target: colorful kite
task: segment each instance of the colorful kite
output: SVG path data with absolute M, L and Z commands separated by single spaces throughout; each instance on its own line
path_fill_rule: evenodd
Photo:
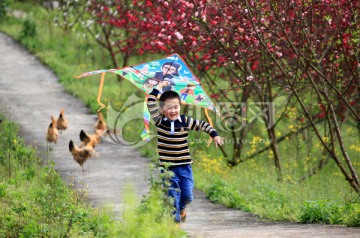
M 88 72 L 76 77 L 76 78 L 80 78 L 97 74 L 102 74 L 97 101 L 101 107 L 100 110 L 106 106 L 101 101 L 102 88 L 104 81 L 105 75 L 107 72 L 117 74 L 131 82 L 137 87 L 148 94 L 152 91 L 153 87 L 157 85 L 161 81 L 167 81 L 169 82 L 168 86 L 163 87 L 161 91 L 163 92 L 171 90 L 180 94 L 182 104 L 190 104 L 204 108 L 205 112 L 210 124 L 212 124 L 211 120 L 207 112 L 208 109 L 221 116 L 214 104 L 203 88 L 200 82 L 179 55 L 175 53 L 165 58 L 119 69 L 100 70 L 96 71 Z M 150 116 L 145 103 L 144 110 L 144 120 L 145 128 L 142 134 L 142 138 L 147 141 L 149 141 L 149 124 Z

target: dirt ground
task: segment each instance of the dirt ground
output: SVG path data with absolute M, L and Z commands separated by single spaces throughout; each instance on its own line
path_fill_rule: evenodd
M 45 160 L 54 161 L 56 169 L 66 181 L 74 181 L 78 186 L 87 188 L 89 202 L 97 207 L 107 206 L 114 210 L 114 218 L 120 217 L 124 204 L 123 190 L 127 185 L 131 184 L 140 197 L 148 191 L 147 176 L 148 160 L 141 156 L 134 148 L 103 142 L 97 149 L 99 156 L 88 161 L 84 167 L 86 172 L 82 172 L 81 167 L 73 160 L 68 148 L 69 139 L 79 144 L 79 133 L 81 129 L 92 132 L 96 117 L 92 115 L 83 103 L 63 89 L 54 73 L 45 66 L 37 59 L 6 35 L 0 32 L 0 112 L 4 114 L 11 120 L 19 123 L 21 135 L 29 145 L 36 147 L 40 156 Z M 201 192 L 195 190 L 195 199 L 188 209 L 188 218 L 186 223 L 180 225 L 191 237 L 328 237 L 360 237 L 360 229 L 326 225 L 311 225 L 291 223 L 261 222 L 253 215 L 209 202 Z M 59 141 L 48 154 L 45 136 L 52 115 L 57 117 L 61 108 L 64 108 L 69 121 L 69 128 L 59 136 Z

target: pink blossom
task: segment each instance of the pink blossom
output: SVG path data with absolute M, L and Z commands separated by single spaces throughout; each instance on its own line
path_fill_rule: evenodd
M 282 53 L 280 52 L 276 52 L 276 55 L 279 57 L 283 56 L 282 55 Z
M 155 41 L 151 43 L 156 44 L 158 45 L 161 46 L 165 45 L 164 44 L 164 43 L 160 41 Z
M 176 32 L 174 33 L 176 37 L 180 40 L 183 40 L 183 36 L 180 32 Z
M 251 81 L 255 78 L 253 76 L 249 76 L 245 79 L 248 81 Z
M 169 4 L 169 3 L 165 1 L 164 4 L 166 6 L 170 5 Z

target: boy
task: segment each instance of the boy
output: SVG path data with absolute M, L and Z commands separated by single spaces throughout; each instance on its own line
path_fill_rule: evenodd
M 187 139 L 189 130 L 202 130 L 210 134 L 216 146 L 223 144 L 222 138 L 218 136 L 216 130 L 207 123 L 202 121 L 193 119 L 180 114 L 180 97 L 175 91 L 167 91 L 162 94 L 160 98 L 160 107 L 158 108 L 156 104 L 158 95 L 160 89 L 169 84 L 167 81 L 161 81 L 153 90 L 149 96 L 147 103 L 148 108 L 157 128 L 159 161 L 160 166 L 169 165 L 169 170 L 173 172 L 174 176 L 170 180 L 171 186 L 167 195 L 174 198 L 175 218 L 175 222 L 185 221 L 186 217 L 186 213 L 185 209 L 187 204 L 191 202 L 193 198 L 192 190 L 194 186 L 191 164 L 192 160 L 190 156 Z

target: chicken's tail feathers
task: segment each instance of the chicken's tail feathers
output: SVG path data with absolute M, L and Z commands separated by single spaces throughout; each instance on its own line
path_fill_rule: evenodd
M 81 130 L 80 133 L 79 137 L 80 135 L 80 140 L 84 142 L 84 141 L 89 139 L 88 135 L 83 131 L 85 130 Z
M 64 108 L 62 108 L 59 115 L 59 118 L 64 118 Z
M 75 145 L 74 147 L 74 143 L 71 139 L 69 142 L 69 151 L 72 152 L 73 152 Z
M 56 120 L 54 116 L 51 116 L 51 118 L 52 124 L 51 122 L 50 126 L 55 127 L 56 127 Z

